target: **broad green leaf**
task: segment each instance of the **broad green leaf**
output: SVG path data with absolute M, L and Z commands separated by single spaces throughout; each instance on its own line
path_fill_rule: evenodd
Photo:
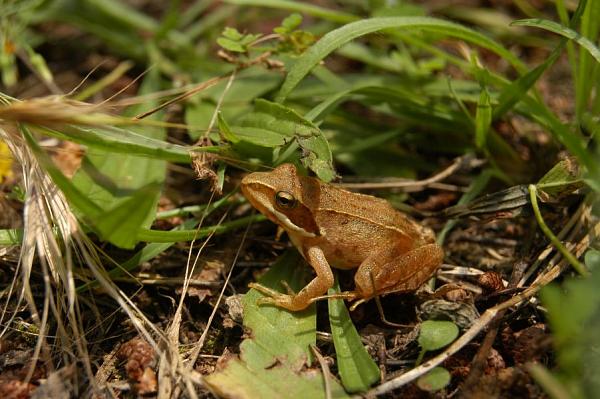
M 236 143 L 240 141 L 240 139 L 231 129 L 224 118 L 223 119 L 222 113 L 219 112 L 218 117 L 218 124 L 219 130 L 223 138 L 228 141 L 234 143 Z
M 301 14 L 296 13 L 292 13 L 282 21 L 281 26 L 274 28 L 274 32 L 282 35 L 291 33 L 301 25 L 303 19 Z
M 489 93 L 486 87 L 482 87 L 479 100 L 477 104 L 477 107 L 475 119 L 475 140 L 477 148 L 482 149 L 486 147 L 486 142 L 492 119 L 492 112 Z
M 153 183 L 138 190 L 132 195 L 127 197 L 115 206 L 100 214 L 94 222 L 95 228 L 100 235 L 102 239 L 108 241 L 121 248 L 132 249 L 137 242 L 137 233 L 141 226 L 147 223 L 148 215 L 153 215 L 156 207 L 156 199 L 160 192 L 161 185 L 157 183 Z
M 453 323 L 449 321 L 441 321 L 427 320 L 421 324 L 419 333 L 418 342 L 422 349 L 426 351 L 432 351 L 440 349 L 446 346 L 455 340 L 459 332 L 458 327 Z
M 217 39 L 217 44 L 223 48 L 224 49 L 233 52 L 238 52 L 242 53 L 246 51 L 246 49 L 240 42 L 225 38 L 222 37 Z
M 188 134 L 192 140 L 198 140 L 203 133 L 208 129 L 210 122 L 215 110 L 215 105 L 214 103 L 202 100 L 192 102 L 191 101 L 185 105 L 185 122 L 188 127 Z
M 543 304 L 548 311 L 548 318 L 553 337 L 553 344 L 556 350 L 557 371 L 562 381 L 567 382 L 573 397 L 597 397 L 600 389 L 600 382 L 594 373 L 587 373 L 586 370 L 595 370 L 600 364 L 600 357 L 595 349 L 598 345 L 598 337 L 600 333 L 600 324 L 597 316 L 600 311 L 600 292 L 597 288 L 600 283 L 600 273 L 592 273 L 589 279 L 569 279 L 560 287 L 554 283 L 541 289 L 540 295 Z M 582 395 L 580 389 L 585 389 L 588 395 Z
M 572 158 L 567 158 L 560 161 L 545 174 L 538 182 L 536 186 L 548 194 L 555 197 L 559 197 L 562 195 L 568 194 L 581 187 L 583 184 L 580 168 L 576 161 Z
M 90 148 L 84 158 L 81 167 L 73 178 L 73 183 L 80 191 L 104 210 L 110 209 L 125 199 L 137 196 L 136 191 L 151 184 L 162 184 L 166 174 L 166 161 L 137 156 L 133 154 L 123 154 L 108 150 Z M 154 220 L 155 206 L 158 201 L 160 190 L 154 190 L 145 194 L 152 194 L 153 206 L 137 208 L 146 210 L 146 214 L 142 220 L 136 219 L 140 223 L 137 228 L 143 227 L 148 228 Z M 148 74 L 140 90 L 141 94 L 157 91 L 160 86 L 160 76 L 157 70 Z M 139 134 L 160 141 L 166 137 L 166 129 L 155 127 L 145 126 L 135 129 Z M 142 106 L 151 108 L 157 105 L 156 101 L 135 106 L 127 110 L 127 114 L 134 115 L 143 111 Z M 118 245 L 128 247 L 132 246 L 131 241 L 110 241 Z M 100 231 L 105 238 L 114 237 L 113 233 L 104 229 L 108 224 Z M 161 117 L 161 112 L 150 117 L 155 119 Z M 128 238 L 135 240 L 135 234 L 130 234 Z M 129 226 L 131 231 L 136 232 L 136 228 Z M 106 223 L 106 221 L 98 220 L 98 222 Z
M 262 128 L 242 126 L 231 126 L 230 131 L 231 135 L 236 137 L 238 141 L 242 141 L 263 147 L 273 148 L 282 146 L 293 139 L 278 132 Z
M 515 56 L 495 41 L 477 32 L 458 24 L 430 17 L 383 17 L 368 19 L 350 23 L 326 34 L 297 60 L 289 72 L 276 98 L 276 102 L 283 102 L 286 98 L 304 77 L 322 60 L 333 51 L 339 48 L 348 42 L 361 36 L 387 29 L 421 29 L 439 33 L 458 38 L 483 47 L 496 53 L 521 70 L 523 65 Z
M 420 389 L 431 392 L 440 390 L 441 389 L 448 385 L 451 379 L 450 373 L 446 369 L 442 367 L 435 367 L 425 375 L 421 377 L 417 380 L 417 385 Z
M 252 398 L 325 398 L 325 385 L 322 374 L 308 364 L 311 358 L 309 346 L 316 343 L 316 312 L 314 304 L 302 312 L 291 312 L 270 306 L 259 306 L 255 303 L 263 295 L 252 288 L 243 298 L 244 312 L 244 327 L 250 330 L 249 337 L 240 344 L 240 355 L 227 360 L 217 372 L 203 378 L 209 389 L 221 397 Z M 300 289 L 307 281 L 309 268 L 301 262 L 301 258 L 296 251 L 289 251 L 280 258 L 259 282 L 264 285 L 274 289 L 284 290 L 279 281 L 284 280 L 296 290 Z M 347 396 L 339 384 L 334 381 L 330 381 L 333 397 L 347 398 Z
M 243 36 L 237 29 L 230 27 L 225 27 L 222 33 L 222 36 L 230 40 L 240 41 L 243 37 Z
M 329 315 L 330 325 L 336 353 L 337 367 L 343 384 L 347 391 L 352 393 L 357 392 L 364 392 L 374 383 L 380 380 L 380 369 L 367 352 L 356 329 L 353 324 L 343 299 L 328 299 Z M 339 285 L 337 278 L 334 286 L 327 292 L 331 295 L 340 292 Z
M 583 48 L 600 64 L 600 49 L 590 40 L 572 29 L 553 21 L 542 19 L 524 19 L 512 22 L 512 24 L 510 25 L 535 27 L 550 31 L 560 35 L 577 43 Z
M 303 164 L 317 174 L 318 177 L 326 182 L 332 180 L 335 175 L 333 168 L 332 155 L 327 141 L 318 127 L 291 109 L 280 104 L 270 102 L 262 99 L 257 99 L 255 107 L 255 111 L 247 115 L 241 127 L 231 126 L 231 133 L 236 135 L 242 141 L 265 147 L 280 147 L 295 140 L 302 151 L 301 159 Z

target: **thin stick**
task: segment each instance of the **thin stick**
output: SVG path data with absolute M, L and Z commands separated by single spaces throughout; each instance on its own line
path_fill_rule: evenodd
M 309 346 L 311 350 L 316 358 L 322 370 L 323 374 L 325 389 L 325 397 L 328 399 L 332 398 L 330 382 L 331 378 L 331 374 L 328 366 L 325 360 L 315 345 L 311 344 Z
M 364 189 L 393 188 L 408 188 L 423 187 L 441 181 L 452 174 L 462 166 L 465 160 L 465 156 L 456 158 L 452 164 L 440 172 L 424 180 L 410 181 L 395 181 L 372 183 L 341 183 L 337 185 L 345 188 Z
M 237 70 L 236 68 L 231 74 L 227 82 L 226 86 L 220 95 L 214 111 L 209 124 L 203 136 L 195 145 L 202 145 L 202 140 L 207 138 L 211 131 L 216 121 L 218 115 L 222 106 L 223 101 L 226 95 L 230 89 L 235 79 Z
M 192 89 L 152 109 L 140 114 L 136 115 L 133 119 L 141 119 L 145 118 L 174 103 L 181 101 L 190 97 L 198 93 L 199 92 L 211 87 L 223 80 L 229 78 L 231 74 L 228 73 L 208 80 L 199 84 Z

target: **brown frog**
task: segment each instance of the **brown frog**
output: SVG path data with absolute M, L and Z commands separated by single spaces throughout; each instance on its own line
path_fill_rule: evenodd
M 425 282 L 439 266 L 443 259 L 443 250 L 436 242 L 432 230 L 422 226 L 395 209 L 385 200 L 367 195 L 355 193 L 322 182 L 316 178 L 299 175 L 293 164 L 283 164 L 272 171 L 251 173 L 244 177 L 241 187 L 244 194 L 254 207 L 286 231 L 291 240 L 316 273 L 316 277 L 296 294 L 284 294 L 255 283 L 249 285 L 269 296 L 262 299 L 261 303 L 271 304 L 294 311 L 302 310 L 327 292 L 334 282 L 331 266 L 341 269 L 358 268 L 355 274 L 355 291 L 342 293 L 341 297 L 352 300 L 357 299 L 364 301 L 378 295 L 415 290 Z

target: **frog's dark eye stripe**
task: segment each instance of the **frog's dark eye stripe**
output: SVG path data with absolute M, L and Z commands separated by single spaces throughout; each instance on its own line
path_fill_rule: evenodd
M 286 209 L 290 209 L 294 208 L 297 204 L 297 200 L 296 199 L 291 193 L 284 191 L 280 191 L 276 193 L 275 197 L 277 205 L 282 208 Z

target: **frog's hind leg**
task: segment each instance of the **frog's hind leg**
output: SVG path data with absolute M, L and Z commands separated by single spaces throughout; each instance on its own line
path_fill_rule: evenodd
M 259 299 L 258 303 L 264 305 L 272 305 L 284 308 L 292 311 L 296 311 L 304 309 L 327 292 L 327 291 L 333 284 L 333 274 L 322 250 L 317 247 L 310 247 L 305 252 L 305 257 L 316 273 L 316 277 L 296 294 L 292 293 L 284 294 L 259 284 L 253 283 L 248 286 L 258 290 L 268 297 Z
M 414 291 L 427 281 L 442 262 L 444 254 L 441 248 L 435 244 L 428 244 L 414 249 L 401 255 L 384 256 L 377 254 L 366 259 L 360 266 L 355 275 L 355 283 L 358 296 L 366 299 L 374 296 L 391 292 L 399 292 Z

